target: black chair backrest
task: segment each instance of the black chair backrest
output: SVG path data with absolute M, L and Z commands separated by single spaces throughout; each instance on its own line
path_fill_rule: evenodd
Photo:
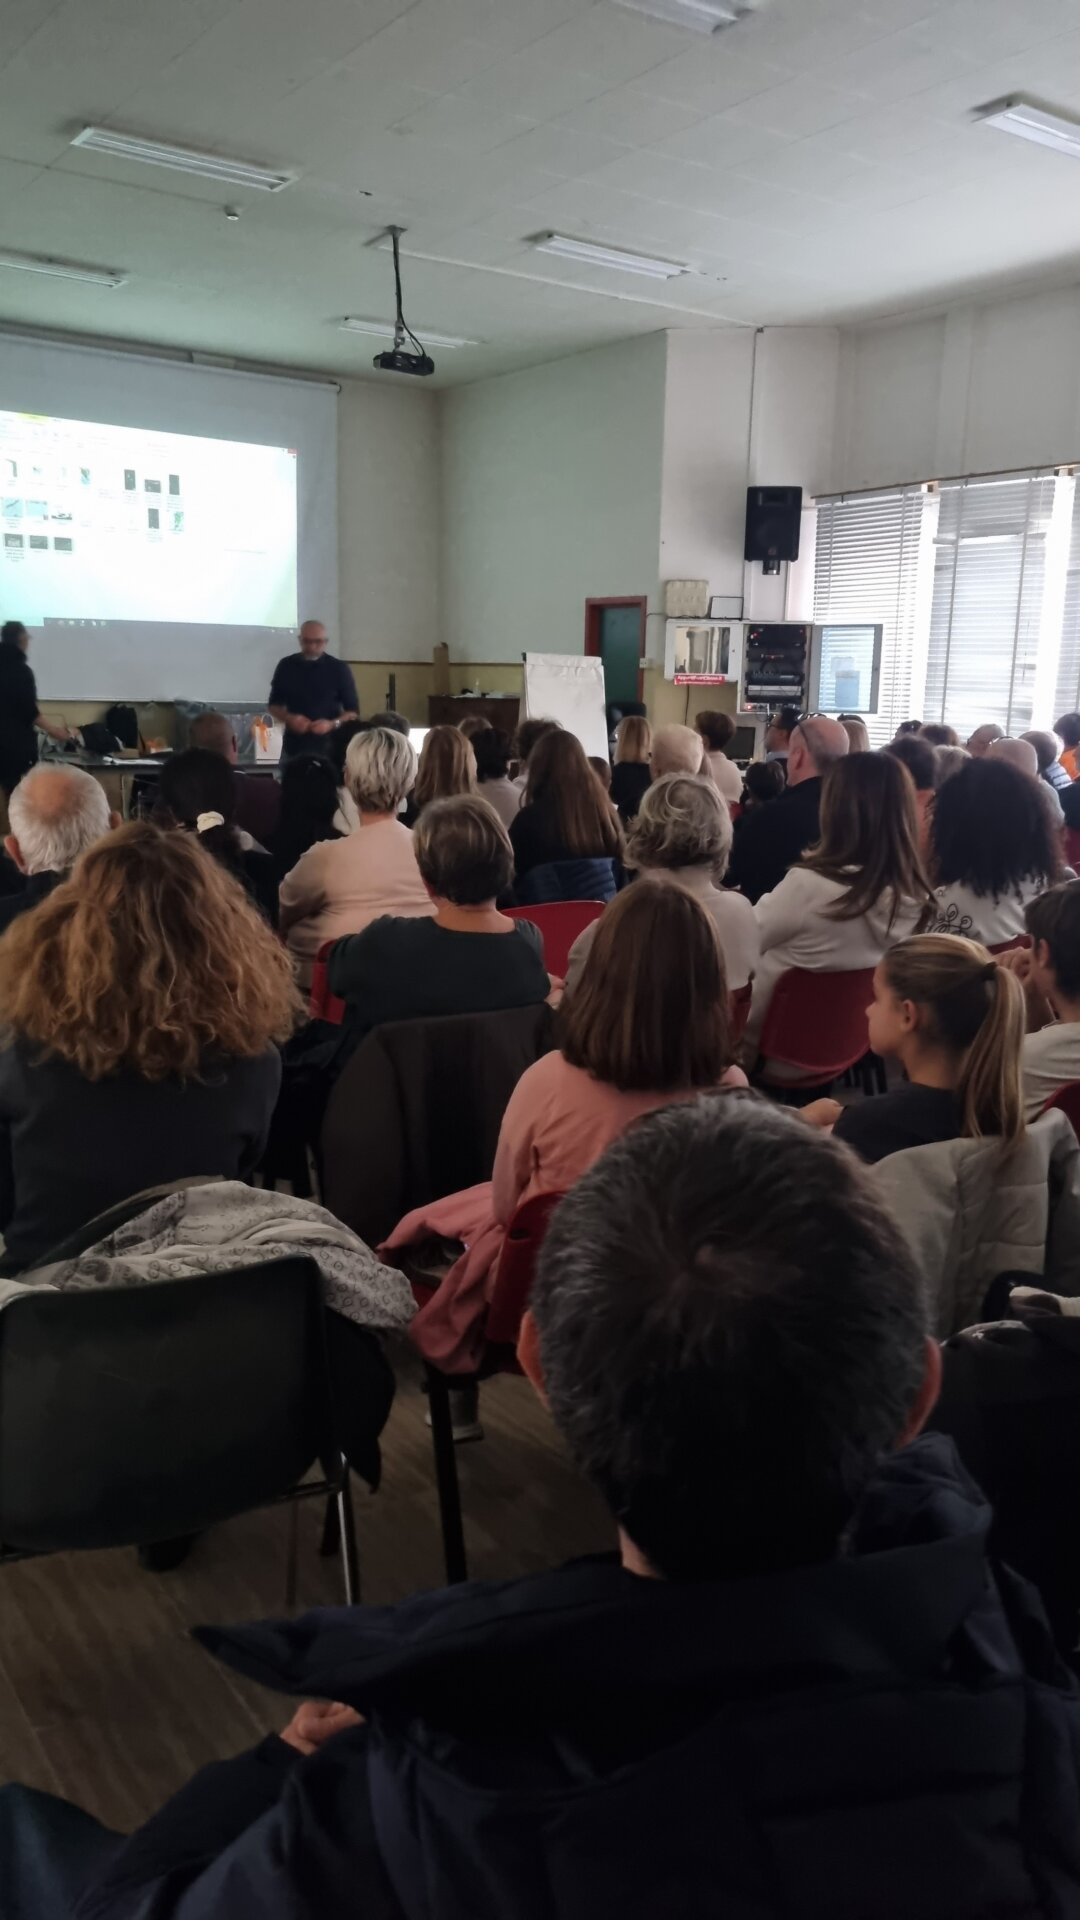
M 490 1178 L 503 1113 L 521 1074 L 554 1044 L 551 1008 L 542 1005 L 504 1011 L 392 1023 L 375 1029 L 362 1042 L 335 1084 L 326 1112 L 320 1151 L 323 1203 L 373 1247 L 386 1238 L 405 1212 Z
M 89 1292 L 28 1291 L 0 1310 L 0 1548 L 44 1551 L 140 1543 L 195 1532 L 289 1492 L 316 1458 L 333 1450 L 319 1271 L 303 1256 L 231 1272 Z

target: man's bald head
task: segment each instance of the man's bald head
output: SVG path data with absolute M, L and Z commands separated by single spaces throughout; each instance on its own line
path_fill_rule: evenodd
M 1058 760 L 1061 750 L 1061 742 L 1053 732 L 1038 730 L 1030 730 L 1020 736 L 1021 740 L 1030 744 L 1036 753 L 1039 774 L 1044 774 Z
M 307 620 L 302 624 L 299 634 L 299 646 L 304 657 L 310 660 L 318 659 L 326 650 L 328 639 L 327 630 L 319 620 Z
M 974 730 L 967 742 L 967 751 L 975 758 L 984 757 L 994 743 L 1004 737 L 1004 730 L 995 723 L 985 723 Z
M 208 711 L 195 716 L 189 727 L 189 747 L 215 752 L 233 764 L 237 762 L 237 743 L 232 724 L 226 716 L 216 711 Z
M 839 721 L 823 715 L 816 715 L 799 723 L 792 734 L 788 762 L 788 786 L 794 786 L 805 780 L 823 775 L 833 763 L 847 754 L 850 746 L 848 733 Z
M 1004 760 L 1032 778 L 1037 777 L 1039 769 L 1038 757 L 1034 746 L 1027 739 L 1015 739 L 1006 737 L 993 742 L 988 750 L 991 757 Z
M 45 872 L 67 872 L 81 853 L 105 835 L 113 823 L 105 795 L 99 783 L 81 769 L 43 764 L 32 769 L 14 789 L 9 802 L 10 833 L 4 845 L 20 870 L 29 875 Z

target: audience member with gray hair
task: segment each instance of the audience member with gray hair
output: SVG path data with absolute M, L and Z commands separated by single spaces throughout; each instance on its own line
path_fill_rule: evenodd
M 397 818 L 397 810 L 415 782 L 417 762 L 411 741 L 389 728 L 373 727 L 351 740 L 345 760 L 345 783 L 357 810 L 359 824 L 343 839 L 313 844 L 280 884 L 280 925 L 295 959 L 301 984 L 309 985 L 313 961 L 322 945 L 359 931 L 384 914 L 412 917 L 434 914 L 434 908 L 417 868 L 411 833 Z
M 729 807 L 710 777 L 669 773 L 647 789 L 627 840 L 626 866 L 679 885 L 696 896 L 716 924 L 729 989 L 740 989 L 750 981 L 760 960 L 760 943 L 753 908 L 742 896 L 721 888 L 733 841 Z M 570 953 L 566 984 L 571 990 L 590 951 L 598 923 L 594 922 L 576 940 Z
M 650 765 L 653 781 L 672 773 L 712 776 L 707 749 L 701 735 L 693 728 L 679 724 L 669 724 L 656 728 L 652 735 Z
M 1058 835 L 1066 824 L 1062 804 L 1054 788 L 1039 778 L 1039 755 L 1030 735 L 1017 738 L 1005 737 L 993 741 L 988 749 L 987 758 L 1006 762 L 1037 783 L 1040 798 L 1051 834 Z
M 66 878 L 79 855 L 104 836 L 117 821 L 98 782 L 80 768 L 43 763 L 28 772 L 13 791 L 9 803 L 9 833 L 4 843 L 7 853 L 27 881 L 22 891 L 0 900 L 0 934 L 20 914 L 36 905 Z
M 741 824 L 726 883 L 742 892 L 753 903 L 774 889 L 807 848 L 818 839 L 822 779 L 828 768 L 849 752 L 849 737 L 840 721 L 817 714 L 799 723 L 792 731 L 788 750 L 786 791 L 774 803 L 754 810 Z
M 1039 777 L 1049 786 L 1059 792 L 1070 788 L 1073 782 L 1059 760 L 1063 745 L 1056 733 L 1042 730 L 1028 730 L 1020 738 L 1035 749 Z

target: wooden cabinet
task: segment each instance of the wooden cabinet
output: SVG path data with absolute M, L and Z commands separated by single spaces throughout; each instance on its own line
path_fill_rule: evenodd
M 473 697 L 457 695 L 431 694 L 428 698 L 428 726 L 447 724 L 458 726 L 465 717 L 484 717 L 492 726 L 505 732 L 512 738 L 518 725 L 520 700 L 516 695 L 498 695 Z

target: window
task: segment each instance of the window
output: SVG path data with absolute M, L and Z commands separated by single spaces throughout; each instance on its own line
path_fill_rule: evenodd
M 1080 493 L 1071 473 L 1045 471 L 947 482 L 819 501 L 814 619 L 881 620 L 885 628 L 879 713 L 867 719 L 873 744 L 883 744 L 905 717 L 943 720 L 955 727 L 963 740 L 980 723 L 995 722 L 1012 735 L 1051 723 L 1060 712 L 1080 707 Z

